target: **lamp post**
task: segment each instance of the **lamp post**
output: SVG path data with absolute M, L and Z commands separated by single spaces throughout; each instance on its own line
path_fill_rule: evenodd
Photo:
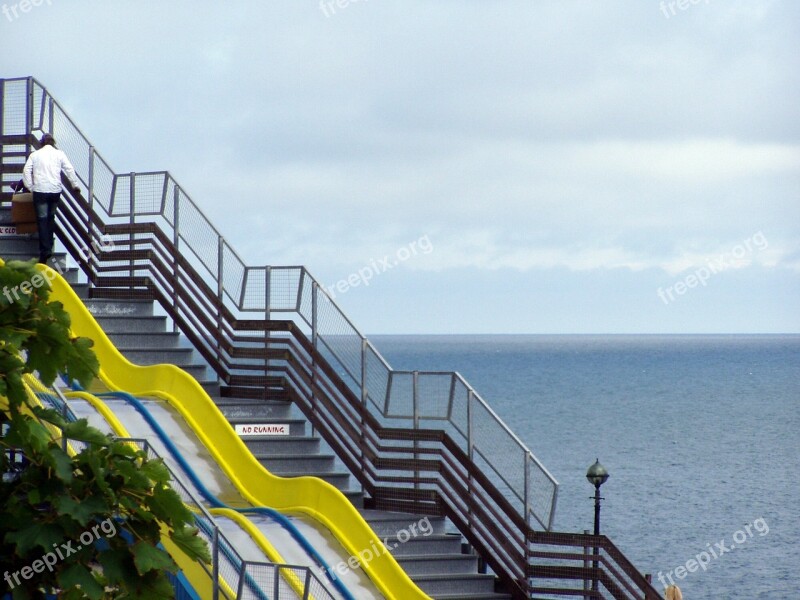
M 604 484 L 610 476 L 607 470 L 599 462 L 598 458 L 595 463 L 589 467 L 586 474 L 586 478 L 591 484 L 595 486 L 595 493 L 594 498 L 595 502 L 594 525 L 594 536 L 600 536 L 600 508 L 602 499 L 600 495 L 600 486 Z M 598 583 L 597 576 L 599 548 L 595 545 L 593 551 L 594 558 L 593 565 L 593 572 L 594 574 L 592 587 L 593 591 L 598 591 Z

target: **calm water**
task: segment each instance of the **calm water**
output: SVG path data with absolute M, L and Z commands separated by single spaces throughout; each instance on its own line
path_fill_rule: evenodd
M 373 341 L 395 369 L 458 370 L 495 409 L 561 483 L 555 529 L 578 532 L 593 527 L 593 488 L 585 479 L 585 471 L 598 457 L 612 475 L 603 488 L 601 528 L 643 572 L 652 572 L 657 588 L 659 571 L 667 582 L 667 574 L 704 551 L 711 557 L 707 566 L 676 580 L 687 600 L 714 598 L 800 599 L 798 543 L 800 532 L 800 336 L 374 336 Z M 719 544 L 730 550 L 720 555 Z

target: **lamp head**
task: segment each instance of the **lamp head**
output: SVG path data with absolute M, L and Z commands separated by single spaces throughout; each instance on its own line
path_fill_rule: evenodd
M 599 462 L 598 458 L 595 463 L 589 467 L 586 474 L 587 480 L 593 485 L 598 488 L 608 480 L 609 474 L 605 468 Z

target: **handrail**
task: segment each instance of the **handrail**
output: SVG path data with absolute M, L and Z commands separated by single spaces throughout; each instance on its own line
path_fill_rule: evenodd
M 248 267 L 167 172 L 116 175 L 71 121 L 61 118 L 63 111 L 36 79 L 4 80 L 31 91 L 22 95 L 31 116 L 16 129 L 0 122 L 0 135 L 23 135 L 32 148 L 38 143 L 32 133 L 48 128 L 71 157 L 86 189 L 82 197 L 69 196 L 60 215 L 59 237 L 87 275 L 92 297 L 155 299 L 215 371 L 227 394 L 267 398 L 271 388 L 285 386 L 312 422 L 364 486 L 375 506 L 397 510 L 416 509 L 447 515 L 522 598 L 533 588 L 526 574 L 534 563 L 529 546 L 536 526 L 552 531 L 558 486 L 554 478 L 459 373 L 395 371 L 304 267 Z M 448 466 L 423 477 L 432 465 L 425 457 L 432 442 Z M 104 235 L 113 242 L 113 251 L 83 255 L 81 250 L 99 242 Z M 380 440 L 406 441 L 403 462 L 386 456 L 399 451 Z M 286 314 L 293 329 L 274 318 Z M 510 551 L 508 539 L 524 540 Z M 285 338 L 291 338 L 294 350 L 286 346 Z

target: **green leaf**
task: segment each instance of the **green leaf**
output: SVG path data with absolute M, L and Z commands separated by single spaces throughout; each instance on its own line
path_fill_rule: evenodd
M 99 557 L 99 561 L 103 568 L 103 573 L 109 584 L 113 585 L 117 585 L 129 580 L 131 571 L 134 569 L 129 548 L 115 548 L 102 552 Z
M 107 445 L 110 443 L 110 438 L 97 429 L 88 425 L 87 419 L 79 419 L 79 420 L 69 423 L 63 428 L 64 435 L 70 439 L 86 442 L 90 444 Z
M 153 490 L 153 495 L 149 498 L 148 506 L 152 513 L 161 521 L 179 524 L 188 523 L 193 520 L 193 516 L 176 492 L 172 489 L 163 485 L 157 485 Z
M 70 483 L 73 478 L 73 464 L 72 460 L 61 448 L 57 447 L 51 446 L 46 455 L 49 460 L 51 466 L 58 477 L 65 483 Z
M 103 589 L 89 570 L 83 564 L 72 564 L 61 571 L 57 578 L 60 585 L 63 590 L 79 587 L 83 593 L 92 600 L 100 600 L 103 595 Z
M 94 496 L 81 500 L 76 500 L 68 496 L 62 496 L 56 501 L 55 506 L 59 514 L 67 515 L 85 527 L 97 515 L 103 516 L 109 513 L 109 507 L 105 500 L 100 496 Z
M 201 561 L 206 564 L 211 564 L 211 558 L 208 546 L 204 540 L 199 535 L 199 530 L 195 527 L 184 526 L 172 531 L 169 536 L 172 541 L 188 556 L 192 559 Z
M 139 574 L 143 575 L 152 570 L 159 571 L 167 570 L 173 572 L 177 572 L 177 566 L 168 554 L 164 551 L 145 542 L 139 542 L 133 546 L 132 551 L 134 558 L 134 563 Z
M 168 483 L 170 479 L 170 474 L 162 459 L 158 459 L 156 460 L 150 460 L 141 466 L 140 472 L 155 483 Z
M 24 555 L 37 546 L 48 552 L 52 550 L 54 544 L 57 544 L 63 541 L 63 530 L 58 526 L 40 522 L 36 522 L 18 530 L 7 532 L 4 542 L 16 544 L 18 555 Z

